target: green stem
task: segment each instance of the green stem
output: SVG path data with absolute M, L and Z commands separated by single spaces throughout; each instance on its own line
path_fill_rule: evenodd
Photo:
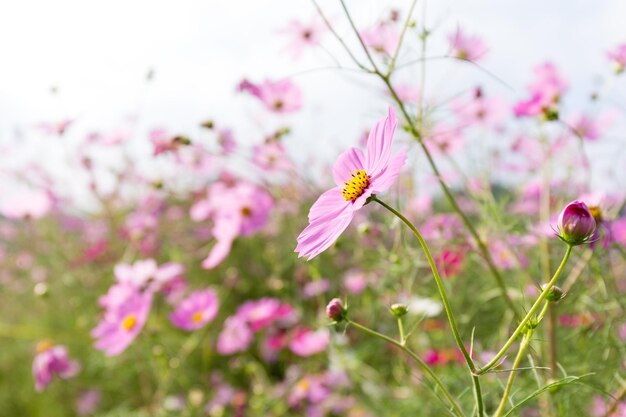
M 515 378 L 517 373 L 517 369 L 529 344 L 530 338 L 531 337 L 525 336 L 523 337 L 519 350 L 512 366 L 512 370 L 510 373 L 503 395 L 496 412 L 495 411 L 494 417 L 500 417 L 504 411 Z
M 438 269 L 430 251 L 424 239 L 416 227 L 405 217 L 399 212 L 373 195 L 370 200 L 375 201 L 387 209 L 405 223 L 412 231 L 418 240 L 425 254 L 435 280 L 454 338 L 457 345 L 461 351 L 469 369 L 472 375 L 472 379 L 474 387 L 475 399 L 479 417 L 483 417 L 483 403 L 480 385 L 477 375 L 475 373 L 476 369 L 474 363 L 467 350 L 462 340 L 455 321 L 451 306 L 448 299 L 443 282 L 439 274 Z
M 476 375 L 482 375 L 494 367 L 511 346 L 517 337 L 521 333 L 532 316 L 539 308 L 541 304 L 546 298 L 551 288 L 553 287 L 560 276 L 570 256 L 572 250 L 572 246 L 568 245 L 566 252 L 558 268 L 553 276 L 531 308 L 519 324 L 515 331 L 494 358 L 486 365 L 476 371 Z
M 403 322 L 401 317 L 398 317 L 397 320 L 400 338 L 400 342 L 404 345 L 406 342 L 405 334 L 404 331 Z
M 421 358 L 404 344 L 387 336 L 353 321 L 346 319 L 347 323 L 353 326 L 363 332 L 376 337 L 393 345 L 400 349 L 412 358 L 420 367 L 432 380 L 437 386 L 439 388 L 458 416 L 463 417 L 465 416 L 452 396 L 437 376 Z

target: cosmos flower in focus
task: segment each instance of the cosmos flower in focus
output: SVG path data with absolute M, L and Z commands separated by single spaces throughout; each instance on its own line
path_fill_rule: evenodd
M 288 80 L 273 81 L 267 80 L 259 84 L 255 84 L 244 79 L 239 85 L 238 89 L 243 92 L 247 92 L 258 98 L 265 106 L 269 110 L 276 113 L 291 113 L 299 110 L 302 106 L 303 99 L 301 91 L 295 84 Z
M 378 121 L 368 136 L 366 153 L 356 148 L 351 148 L 340 155 L 333 168 L 333 175 L 336 186 L 322 194 L 311 208 L 308 216 L 309 224 L 297 238 L 298 245 L 294 251 L 310 260 L 331 246 L 351 222 L 356 212 L 363 207 L 370 196 L 387 190 L 393 185 L 406 159 L 406 154 L 402 151 L 391 157 L 392 144 L 397 122 L 395 111 L 391 106 L 387 117 Z

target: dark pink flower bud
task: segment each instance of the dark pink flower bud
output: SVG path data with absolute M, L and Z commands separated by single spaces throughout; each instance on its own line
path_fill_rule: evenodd
M 562 240 L 570 245 L 579 245 L 587 242 L 594 234 L 596 227 L 596 222 L 592 214 L 586 204 L 581 201 L 573 201 L 566 206 L 559 215 L 558 224 L 559 236 Z
M 333 298 L 327 306 L 326 311 L 328 318 L 337 323 L 342 321 L 346 318 L 347 311 L 342 302 L 339 298 Z

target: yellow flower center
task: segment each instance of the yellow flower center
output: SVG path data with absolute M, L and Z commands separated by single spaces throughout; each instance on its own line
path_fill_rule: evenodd
M 196 322 L 200 322 L 203 318 L 203 312 L 201 311 L 199 311 L 192 315 L 192 321 L 198 323 Z
M 51 341 L 46 339 L 39 342 L 36 346 L 36 351 L 39 353 L 41 353 L 48 350 L 48 349 L 52 348 L 53 344 Z
M 252 212 L 251 208 L 247 207 L 243 207 L 241 210 L 241 214 L 245 217 L 250 217 L 252 213 Z
M 137 323 L 137 319 L 135 315 L 133 314 L 129 314 L 123 319 L 122 324 L 122 328 L 127 331 L 131 330 L 135 327 Z
M 350 174 L 352 178 L 348 181 L 344 182 L 345 186 L 342 191 L 342 195 L 345 200 L 354 202 L 358 197 L 362 195 L 365 190 L 370 184 L 370 178 L 365 171 L 366 170 L 359 169 Z
M 591 214 L 596 222 L 601 222 L 602 218 L 602 212 L 599 206 L 589 206 L 589 209 Z

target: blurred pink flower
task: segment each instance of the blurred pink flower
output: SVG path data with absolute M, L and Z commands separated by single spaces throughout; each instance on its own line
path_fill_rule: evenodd
M 486 97 L 480 88 L 477 88 L 471 98 L 462 97 L 452 102 L 451 107 L 458 119 L 459 125 L 464 127 L 476 125 L 494 129 L 501 128 L 505 119 L 508 115 L 509 109 L 505 101 L 497 97 Z
M 187 137 L 183 136 L 172 136 L 165 129 L 160 128 L 154 129 L 149 132 L 149 139 L 153 146 L 153 155 L 157 156 L 163 153 L 170 152 L 175 152 L 179 150 L 181 146 L 185 146 L 191 143 Z
M 47 122 L 41 122 L 38 126 L 44 133 L 52 135 L 58 135 L 60 136 L 64 134 L 70 126 L 75 121 L 71 119 L 63 119 L 58 122 L 51 123 Z
M 333 169 L 333 176 L 337 187 L 323 193 L 309 210 L 309 224 L 297 238 L 298 244 L 295 250 L 301 257 L 306 257 L 308 261 L 331 246 L 350 223 L 354 216 L 356 211 L 363 207 L 370 196 L 385 191 L 393 185 L 406 159 L 406 155 L 402 150 L 392 157 L 391 150 L 397 121 L 394 109 L 390 106 L 387 118 L 378 121 L 369 134 L 366 155 L 358 148 L 351 148 L 340 155 Z
M 223 330 L 218 337 L 216 349 L 219 354 L 228 355 L 245 350 L 250 344 L 253 338 L 253 333 L 246 322 L 242 317 L 235 315 L 226 319 Z
M 319 279 L 306 283 L 303 288 L 302 291 L 304 298 L 312 298 L 325 293 L 329 290 L 330 286 L 330 282 L 326 279 Z
M 69 359 L 69 355 L 65 346 L 59 345 L 54 346 L 50 343 L 45 341 L 39 344 L 37 348 L 38 351 L 33 360 L 32 371 L 35 382 L 35 387 L 37 392 L 43 391 L 52 381 L 55 375 L 63 379 L 67 379 L 73 377 L 79 372 L 80 368 L 78 363 Z
M 177 327 L 189 331 L 193 331 L 203 327 L 215 318 L 217 314 L 219 306 L 219 301 L 215 292 L 210 288 L 205 290 L 197 291 L 191 294 L 179 303 L 174 312 L 170 314 L 170 321 Z
M 94 414 L 97 408 L 101 401 L 102 396 L 100 390 L 96 389 L 91 389 L 82 392 L 77 399 L 75 404 L 76 411 L 79 416 L 85 416 L 89 415 Z
M 568 84 L 565 78 L 559 73 L 554 64 L 548 62 L 538 66 L 534 70 L 535 79 L 528 87 L 531 96 L 527 100 L 518 102 L 514 107 L 514 114 L 519 117 L 524 116 L 537 116 L 551 111 L 558 103 L 562 94 L 567 90 Z
M 330 332 L 324 328 L 314 331 L 307 328 L 297 328 L 289 344 L 289 349 L 298 356 L 307 357 L 325 351 L 330 341 Z
M 287 154 L 285 147 L 282 143 L 275 141 L 270 141 L 270 142 L 259 145 L 253 147 L 253 153 L 252 160 L 257 166 L 266 171 L 270 172 L 283 171 L 287 171 L 293 168 L 293 165 Z
M 133 265 L 123 263 L 115 265 L 114 272 L 115 276 L 118 282 L 131 284 L 135 288 L 139 290 L 146 290 L 152 292 L 160 291 L 168 282 L 182 275 L 184 271 L 184 267 L 180 264 L 176 263 L 165 263 L 159 267 L 154 259 L 137 260 Z
M 250 183 L 239 182 L 232 186 L 223 182 L 216 182 L 209 187 L 207 198 L 199 201 L 192 206 L 190 214 L 194 221 L 201 221 L 209 219 L 213 221 L 212 233 L 217 242 L 201 265 L 206 269 L 212 269 L 221 263 L 230 252 L 233 240 L 240 235 L 247 236 L 256 232 L 265 226 L 274 204 L 273 199 L 265 190 Z
M 364 272 L 360 270 L 356 269 L 352 269 L 345 274 L 343 280 L 343 285 L 345 289 L 353 295 L 357 295 L 363 292 L 363 290 L 368 286 L 368 280 Z
M 487 49 L 486 45 L 482 39 L 476 36 L 469 36 L 464 33 L 461 28 L 457 28 L 456 32 L 449 35 L 448 38 L 449 43 L 452 50 L 452 55 L 461 60 L 476 61 L 483 57 L 487 53 Z
M 92 337 L 96 339 L 95 348 L 102 351 L 108 356 L 115 356 L 121 353 L 129 346 L 142 330 L 147 320 L 151 308 L 152 298 L 152 294 L 148 292 L 144 293 L 136 292 L 128 296 L 124 303 L 112 309 L 108 308 L 105 312 L 100 322 L 91 332 Z
M 12 219 L 38 219 L 44 217 L 52 208 L 53 202 L 49 194 L 43 191 L 37 191 L 33 190 L 9 196 L 3 196 L 3 200 L 0 206 L 0 213 L 5 216 Z
M 626 67 L 626 42 L 617 46 L 612 50 L 607 53 L 608 58 L 615 63 L 616 68 L 616 72 L 619 73 L 623 72 Z
M 377 52 L 386 54 L 392 57 L 395 52 L 399 42 L 399 34 L 397 30 L 389 24 L 383 23 L 379 23 L 370 28 L 362 30 L 359 33 L 365 45 L 373 49 Z
M 464 144 L 462 131 L 459 127 L 454 127 L 441 123 L 439 123 L 430 130 L 424 137 L 425 144 L 431 153 L 438 155 L 440 154 L 449 155 L 462 149 Z
M 292 20 L 285 28 L 278 32 L 290 37 L 287 47 L 294 59 L 298 59 L 306 48 L 311 48 L 319 45 L 321 41 L 321 37 L 326 30 L 325 24 L 316 17 L 306 24 L 296 20 Z
M 259 84 L 254 84 L 244 79 L 239 85 L 238 89 L 249 93 L 261 100 L 268 110 L 278 113 L 289 113 L 297 111 L 302 107 L 302 95 L 301 91 L 295 84 L 288 80 L 273 81 L 267 80 Z
M 399 99 L 405 103 L 414 105 L 418 104 L 420 99 L 421 95 L 419 88 L 406 83 L 399 83 L 394 86 L 394 89 Z
M 251 330 L 255 332 L 267 327 L 276 321 L 293 318 L 295 314 L 293 308 L 288 304 L 283 303 L 279 300 L 274 298 L 262 298 L 258 300 L 249 300 L 242 304 L 238 309 L 236 315 L 250 325 Z

